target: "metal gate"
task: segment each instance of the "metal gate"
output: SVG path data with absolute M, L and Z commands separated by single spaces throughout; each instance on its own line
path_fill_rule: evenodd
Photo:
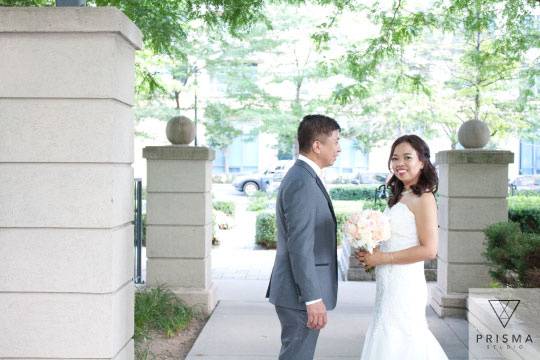
M 143 284 L 144 282 L 142 279 L 142 251 L 143 229 L 142 206 L 142 179 L 138 178 L 135 178 L 134 191 L 135 204 L 134 209 L 134 243 L 135 247 L 134 252 L 135 252 L 134 271 L 134 280 L 135 284 Z

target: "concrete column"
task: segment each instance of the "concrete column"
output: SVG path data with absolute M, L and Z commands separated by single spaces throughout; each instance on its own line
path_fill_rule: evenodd
M 487 287 L 491 281 L 485 259 L 482 254 L 484 250 L 484 229 L 488 226 L 508 219 L 507 195 L 508 191 L 508 165 L 513 162 L 513 153 L 508 151 L 469 150 L 455 150 L 438 152 L 436 156 L 439 172 L 439 240 L 437 282 L 431 297 L 431 306 L 441 316 L 466 316 L 466 301 L 469 288 L 480 288 Z
M 134 52 L 141 46 L 141 32 L 124 14 L 113 8 L 0 8 L 0 302 L 0 358 L 21 359 L 35 358 L 46 359 L 132 359 L 134 326 L 132 197 L 133 125 Z
M 194 147 L 178 145 L 152 146 L 143 148 L 143 157 L 147 159 L 147 282 L 148 286 L 166 285 L 188 304 L 195 306 L 208 315 L 216 305 L 215 290 L 211 277 L 211 267 L 210 256 L 212 232 L 212 210 L 211 187 L 212 161 L 215 156 L 214 151 L 205 147 Z

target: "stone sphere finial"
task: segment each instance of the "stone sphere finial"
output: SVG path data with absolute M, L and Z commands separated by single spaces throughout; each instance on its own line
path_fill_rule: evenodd
M 482 148 L 489 142 L 490 136 L 490 131 L 486 123 L 482 121 L 476 120 L 469 120 L 462 124 L 458 131 L 458 139 L 460 144 L 465 148 Z
M 184 116 L 175 116 L 168 121 L 166 128 L 166 135 L 168 139 L 172 144 L 177 145 L 188 145 L 194 140 L 195 136 L 195 127 L 193 122 L 188 118 Z

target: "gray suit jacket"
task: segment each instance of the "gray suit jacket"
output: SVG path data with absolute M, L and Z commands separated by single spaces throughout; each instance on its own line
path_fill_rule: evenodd
M 337 276 L 337 254 L 336 235 L 337 227 L 335 215 L 330 198 L 321 181 L 311 167 L 303 161 L 297 160 L 293 167 L 289 170 L 281 183 L 277 197 L 276 206 L 277 240 L 277 253 L 267 294 L 271 303 L 279 306 L 302 310 L 306 309 L 305 302 L 321 298 L 329 311 L 336 306 L 338 281 Z

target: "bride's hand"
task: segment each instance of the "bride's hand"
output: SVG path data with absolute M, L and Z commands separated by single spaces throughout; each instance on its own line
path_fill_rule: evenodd
M 379 250 L 378 248 L 374 248 L 373 253 L 373 255 L 366 251 L 358 251 L 355 255 L 358 260 L 363 267 L 367 270 L 378 265 L 382 264 L 382 254 Z

